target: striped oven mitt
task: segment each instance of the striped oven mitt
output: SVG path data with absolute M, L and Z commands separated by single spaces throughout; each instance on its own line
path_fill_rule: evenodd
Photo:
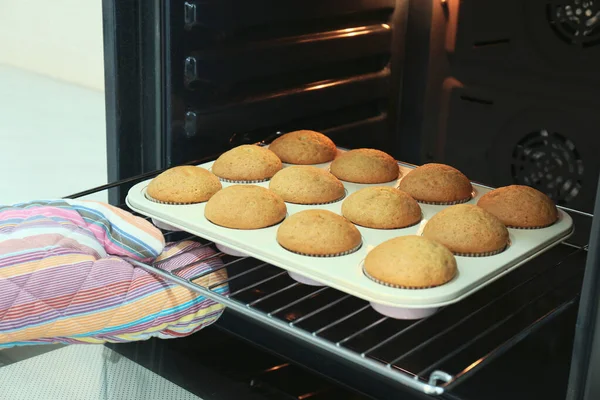
M 176 285 L 171 284 L 129 263 L 128 258 L 153 264 L 162 269 L 171 270 L 209 257 L 214 251 L 195 242 L 187 241 L 165 245 L 161 232 L 146 221 L 117 208 L 99 202 L 66 200 L 46 200 L 8 206 L 0 206 L 0 349 L 17 345 L 48 343 L 96 343 L 144 340 L 151 337 L 170 338 L 188 335 L 214 322 L 223 311 L 223 306 Z M 180 276 L 188 278 L 216 268 L 223 264 L 216 258 L 178 272 Z M 201 285 L 206 286 L 226 279 L 226 272 L 222 269 L 195 280 Z M 226 284 L 216 291 L 225 294 L 228 289 Z

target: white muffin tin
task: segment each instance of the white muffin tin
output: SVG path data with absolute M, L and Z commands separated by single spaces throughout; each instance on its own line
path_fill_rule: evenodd
M 222 251 L 249 255 L 287 270 L 293 278 L 305 284 L 329 286 L 370 302 L 378 312 L 395 318 L 408 319 L 422 318 L 433 313 L 440 307 L 457 302 L 487 285 L 541 253 L 558 244 L 572 234 L 573 222 L 568 214 L 559 209 L 559 220 L 550 227 L 533 230 L 509 229 L 511 244 L 503 253 L 486 257 L 467 257 L 457 256 L 458 275 L 446 285 L 425 289 L 402 289 L 387 287 L 371 280 L 364 275 L 362 268 L 364 258 L 371 249 L 389 239 L 400 236 L 420 234 L 427 221 L 434 215 L 448 206 L 420 204 L 424 218 L 420 224 L 403 229 L 381 230 L 357 226 L 362 235 L 363 245 L 357 252 L 340 257 L 322 258 L 298 255 L 286 250 L 279 245 L 276 239 L 278 225 L 258 230 L 239 230 L 220 227 L 208 221 L 204 216 L 205 203 L 190 205 L 166 205 L 153 202 L 146 198 L 145 192 L 150 179 L 133 186 L 128 193 L 127 203 L 130 208 L 157 221 L 215 242 Z M 288 215 L 309 209 L 323 209 L 332 211 L 341 215 L 342 200 L 331 204 L 305 206 L 286 203 Z M 370 186 L 398 186 L 399 181 L 414 167 L 400 163 L 401 175 L 397 181 L 376 185 L 366 185 L 343 182 L 348 195 L 362 188 Z M 474 183 L 475 197 L 468 204 L 476 204 L 478 199 L 492 189 Z M 209 162 L 199 166 L 210 169 L 213 163 Z M 269 181 L 255 184 L 268 188 Z M 316 166 L 328 169 L 329 163 Z M 235 184 L 222 182 L 224 188 Z

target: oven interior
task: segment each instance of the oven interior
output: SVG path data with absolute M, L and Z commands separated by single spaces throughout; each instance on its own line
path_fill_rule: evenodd
M 574 217 L 575 235 L 482 290 L 426 319 L 415 321 L 394 320 L 375 313 L 366 302 L 330 288 L 315 288 L 292 281 L 282 269 L 251 258 L 236 259 L 221 253 L 232 295 L 220 299 L 229 309 L 214 326 L 186 339 L 165 343 L 157 341 L 113 346 L 117 351 L 201 395 L 212 393 L 263 398 L 426 398 L 433 396 L 455 399 L 535 398 L 562 399 L 566 397 L 580 295 L 586 264 L 599 167 L 600 136 L 595 133 L 600 39 L 595 2 L 557 1 L 361 0 L 310 0 L 283 3 L 275 0 L 155 1 L 149 7 L 105 1 L 109 175 L 116 183 L 75 195 L 84 196 L 96 190 L 110 190 L 110 201 L 123 207 L 128 188 L 170 166 L 205 161 L 238 144 L 269 140 L 275 133 L 301 129 L 321 130 L 343 148 L 372 147 L 385 150 L 400 160 L 417 164 L 433 161 L 454 165 L 473 180 L 497 187 L 514 183 L 530 185 L 544 192 Z M 217 296 L 213 288 L 189 287 L 208 296 Z M 182 233 L 164 232 L 168 240 L 182 239 Z M 215 379 L 195 379 L 197 370 Z M 579 8 L 584 18 L 573 18 Z

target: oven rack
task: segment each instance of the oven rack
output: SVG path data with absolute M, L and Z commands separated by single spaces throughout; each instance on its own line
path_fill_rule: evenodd
M 576 304 L 585 264 L 586 247 L 563 244 L 538 257 L 531 268 L 521 268 L 460 303 L 447 307 L 430 317 L 415 321 L 396 321 L 375 313 L 367 302 L 328 287 L 310 287 L 291 280 L 285 270 L 249 257 L 234 258 L 217 251 L 211 257 L 223 258 L 223 268 L 228 270 L 228 278 L 204 288 L 192 282 L 205 275 L 198 275 L 186 280 L 176 274 L 190 265 L 168 272 L 154 266 L 132 261 L 141 268 L 227 306 L 231 310 L 241 314 L 389 379 L 395 382 L 429 395 L 441 395 L 504 353 L 528 335 Z M 75 198 L 148 178 L 152 173 L 90 190 L 68 197 Z M 226 296 L 215 293 L 214 288 L 229 284 L 230 293 Z M 183 239 L 181 233 L 165 232 L 167 240 Z M 462 341 L 455 337 L 461 333 L 470 335 Z M 397 343 L 408 343 L 403 349 L 399 350 Z M 186 239 L 204 240 L 187 235 Z M 204 242 L 203 246 L 213 246 L 211 242 Z

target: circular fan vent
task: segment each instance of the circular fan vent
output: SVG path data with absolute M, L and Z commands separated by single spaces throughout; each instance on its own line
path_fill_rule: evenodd
M 568 203 L 580 193 L 582 185 L 581 181 L 584 171 L 583 162 L 573 142 L 558 133 L 549 133 L 546 129 L 527 134 L 516 146 L 513 151 L 512 170 L 512 175 L 515 183 L 531 186 L 547 194 L 557 203 L 563 205 Z
M 547 3 L 547 17 L 552 28 L 559 38 L 567 43 L 583 47 L 588 47 L 596 45 L 600 43 L 600 0 L 555 0 Z

